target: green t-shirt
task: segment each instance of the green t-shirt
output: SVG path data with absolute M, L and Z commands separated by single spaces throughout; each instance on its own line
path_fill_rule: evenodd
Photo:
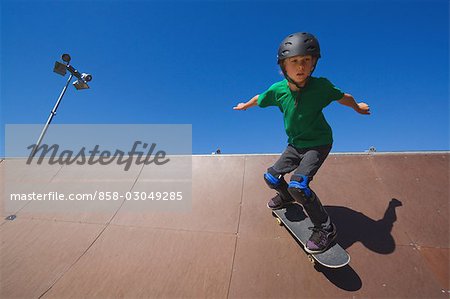
M 330 81 L 325 78 L 310 77 L 309 81 L 305 88 L 298 92 L 290 90 L 287 80 L 280 81 L 274 84 L 265 92 L 259 95 L 257 103 L 259 107 L 278 106 L 284 116 L 284 124 L 286 133 L 288 136 L 288 143 L 296 147 L 301 148 L 333 144 L 332 131 L 323 114 L 322 110 L 333 101 L 341 99 L 345 94 L 333 85 Z

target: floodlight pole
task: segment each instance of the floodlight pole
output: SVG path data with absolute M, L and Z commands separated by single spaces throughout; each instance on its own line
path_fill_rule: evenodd
M 31 154 L 31 158 L 33 158 L 48 128 L 51 122 L 62 99 L 72 78 L 73 78 L 73 74 L 71 73 L 68 79 L 66 84 L 62 90 L 60 95 L 56 103 L 51 111 L 47 121 L 41 133 Z

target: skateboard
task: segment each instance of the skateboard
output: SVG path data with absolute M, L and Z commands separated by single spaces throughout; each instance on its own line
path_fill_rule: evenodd
M 298 203 L 292 203 L 284 208 L 272 211 L 274 217 L 276 217 L 277 223 L 281 226 L 285 226 L 291 233 L 302 245 L 304 249 L 312 231 L 308 228 L 314 226 L 310 220 L 303 211 L 303 208 Z M 318 263 L 328 268 L 338 268 L 343 267 L 350 262 L 350 256 L 336 241 L 324 252 L 315 254 L 307 253 L 308 257 L 312 264 L 316 266 Z

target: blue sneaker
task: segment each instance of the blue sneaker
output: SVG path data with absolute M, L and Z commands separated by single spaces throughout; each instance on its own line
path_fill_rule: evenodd
M 305 251 L 312 254 L 325 252 L 335 240 L 337 236 L 336 226 L 332 222 L 329 229 L 318 227 L 312 227 L 308 228 L 313 231 L 311 236 L 307 242 L 305 247 Z
M 267 207 L 274 210 L 283 208 L 290 204 L 294 202 L 294 200 L 286 201 L 279 195 L 281 194 L 278 194 L 270 200 L 269 201 L 267 204 Z

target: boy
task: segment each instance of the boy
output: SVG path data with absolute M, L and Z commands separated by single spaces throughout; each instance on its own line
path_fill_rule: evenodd
M 270 188 L 277 190 L 277 195 L 268 202 L 268 207 L 272 209 L 279 209 L 295 201 L 301 203 L 314 225 L 311 229 L 312 233 L 306 245 L 306 251 L 310 253 L 317 253 L 325 251 L 336 238 L 336 228 L 329 217 L 316 194 L 308 186 L 331 150 L 333 141 L 331 128 L 325 119 L 322 110 L 333 101 L 337 100 L 341 104 L 352 108 L 360 114 L 370 114 L 369 106 L 364 103 L 356 103 L 352 95 L 343 93 L 325 78 L 317 78 L 311 76 L 321 55 L 318 41 L 312 34 L 303 32 L 289 35 L 281 43 L 278 50 L 278 62 L 285 79 L 272 85 L 268 90 L 245 103 L 240 103 L 232 109 L 243 110 L 257 105 L 261 107 L 276 106 L 280 109 L 284 117 L 285 130 L 288 136 L 288 146 L 279 159 L 264 175 L 264 179 Z M 284 180 L 284 175 L 294 171 L 289 184 Z

